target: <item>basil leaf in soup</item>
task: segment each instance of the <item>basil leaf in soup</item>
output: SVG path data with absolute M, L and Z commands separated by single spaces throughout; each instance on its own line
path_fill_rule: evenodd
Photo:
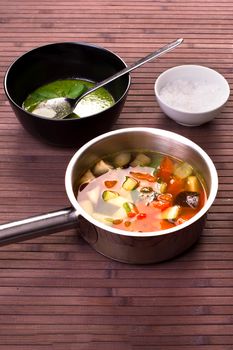
M 28 96 L 22 105 L 24 109 L 32 113 L 36 110 L 39 103 L 46 101 L 50 99 L 63 97 L 72 98 L 78 98 L 90 88 L 93 87 L 94 83 L 89 81 L 76 79 L 66 79 L 62 80 L 57 80 L 40 87 L 28 95 Z M 103 87 L 102 87 L 83 98 L 78 104 L 75 109 L 73 113 L 69 115 L 66 119 L 71 119 L 88 116 L 98 113 L 112 106 L 115 102 L 113 96 Z
M 80 96 L 87 90 L 87 86 L 78 80 L 72 79 L 68 79 L 64 80 L 58 80 L 45 85 L 40 87 L 30 94 L 24 102 L 23 106 L 27 111 L 32 112 L 36 107 L 40 103 L 49 99 L 57 98 L 61 97 L 76 98 Z

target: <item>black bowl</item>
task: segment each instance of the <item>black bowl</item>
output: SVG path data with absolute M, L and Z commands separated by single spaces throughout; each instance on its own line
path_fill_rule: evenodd
M 33 135 L 49 143 L 62 146 L 79 146 L 96 136 L 109 130 L 113 125 L 119 116 L 125 101 L 130 84 L 130 76 L 127 74 L 110 83 L 105 87 L 112 95 L 115 101 L 114 105 L 107 109 L 94 115 L 77 119 L 52 120 L 44 117 L 36 116 L 26 111 L 22 108 L 22 104 L 29 94 L 39 87 L 45 84 L 59 79 L 74 78 L 78 78 L 97 82 L 101 81 L 126 67 L 125 63 L 119 56 L 108 50 L 98 46 L 85 43 L 64 42 L 50 44 L 36 48 L 24 54 L 15 61 L 9 68 L 6 73 L 4 83 L 4 87 L 6 95 L 18 119 L 26 130 Z

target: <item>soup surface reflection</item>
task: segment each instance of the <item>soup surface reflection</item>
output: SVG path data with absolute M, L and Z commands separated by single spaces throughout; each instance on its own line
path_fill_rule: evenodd
M 79 183 L 77 198 L 79 203 L 85 211 L 98 221 L 111 226 L 125 231 L 144 232 L 158 231 L 174 227 L 183 223 L 193 217 L 203 206 L 206 200 L 206 193 L 205 188 L 200 176 L 191 165 L 168 155 L 162 154 L 155 152 L 142 152 L 126 152 L 115 154 L 99 161 L 90 169 L 84 174 Z

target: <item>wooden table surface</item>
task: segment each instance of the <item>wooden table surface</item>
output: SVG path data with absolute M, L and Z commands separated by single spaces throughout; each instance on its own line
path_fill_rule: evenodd
M 115 262 L 98 254 L 72 230 L 0 248 L 0 350 L 119 350 L 228 350 L 233 349 L 233 235 L 232 225 L 233 179 L 233 102 L 231 96 L 223 113 L 210 123 L 196 128 L 189 128 L 178 125 L 163 114 L 155 101 L 153 87 L 156 77 L 167 68 L 183 64 L 201 64 L 217 70 L 225 76 L 231 86 L 233 82 L 233 3 L 229 0 L 218 1 L 210 0 L 127 0 L 110 1 L 106 0 L 49 0 L 0 0 L 0 69 L 1 81 L 11 62 L 26 51 L 43 44 L 62 41 L 83 41 L 100 45 L 110 49 L 119 55 L 129 64 L 168 42 L 180 37 L 186 39 L 181 47 L 161 58 L 147 64 L 132 73 L 132 83 L 126 103 L 114 129 L 132 126 L 156 127 L 174 131 L 195 141 L 210 155 L 218 171 L 220 184 L 217 198 L 209 212 L 206 227 L 199 242 L 193 249 L 172 261 L 146 266 L 135 266 Z M 64 186 L 64 176 L 67 164 L 75 150 L 49 146 L 33 138 L 20 125 L 11 109 L 1 86 L 0 97 L 0 223 L 59 209 L 69 205 Z

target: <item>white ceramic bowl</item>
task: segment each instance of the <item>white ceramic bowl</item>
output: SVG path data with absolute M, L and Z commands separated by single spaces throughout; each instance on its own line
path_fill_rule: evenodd
M 179 124 L 187 126 L 198 126 L 211 120 L 220 113 L 223 107 L 229 98 L 230 92 L 229 85 L 225 78 L 215 70 L 199 65 L 184 65 L 171 68 L 162 73 L 156 80 L 154 88 L 158 104 L 164 113 Z

